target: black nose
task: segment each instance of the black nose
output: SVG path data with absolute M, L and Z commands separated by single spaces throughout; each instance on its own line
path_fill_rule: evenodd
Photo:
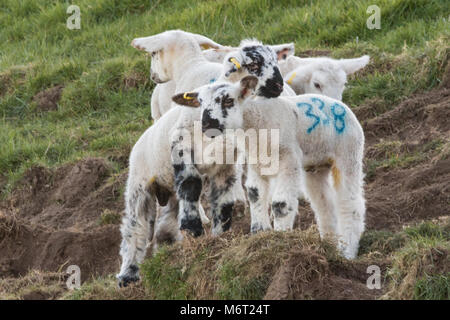
M 283 90 L 283 84 L 281 83 L 275 83 L 275 85 L 274 85 L 276 89 L 276 91 L 280 92 L 280 94 Z
M 278 67 L 274 67 L 274 73 L 273 77 L 267 80 L 266 79 L 265 85 L 260 87 L 259 91 L 259 95 L 263 96 L 267 98 L 272 98 L 277 97 L 281 94 L 283 90 L 283 86 L 284 82 Z
M 206 110 L 203 112 L 202 119 L 202 132 L 206 134 L 207 136 L 212 138 L 219 135 L 223 132 L 223 125 L 220 124 L 219 120 L 213 118 L 212 119 L 210 110 Z

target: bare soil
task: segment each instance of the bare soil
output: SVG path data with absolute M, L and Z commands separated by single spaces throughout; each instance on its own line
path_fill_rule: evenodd
M 100 217 L 104 210 L 121 214 L 123 209 L 119 191 L 125 180 L 125 174 L 114 179 L 107 179 L 109 175 L 109 167 L 103 159 L 88 158 L 76 163 L 52 170 L 41 167 L 32 167 L 25 175 L 20 184 L 7 201 L 1 206 L 0 225 L 0 277 L 22 277 L 30 270 L 35 269 L 54 272 L 65 269 L 74 263 L 80 267 L 82 281 L 91 277 L 115 272 L 119 265 L 119 251 L 120 235 L 118 225 L 102 225 Z
M 68 164 L 56 169 L 34 167 L 29 170 L 7 200 L 0 203 L 0 278 L 11 279 L 24 277 L 30 270 L 41 270 L 47 272 L 60 272 L 73 263 L 81 268 L 83 281 L 95 276 L 116 273 L 120 265 L 119 252 L 120 236 L 118 224 L 101 224 L 101 214 L 106 211 L 122 215 L 123 209 L 123 190 L 127 174 L 113 175 L 107 161 L 97 158 L 87 158 L 73 164 Z M 393 165 L 376 166 L 366 177 L 367 230 L 399 230 L 405 224 L 449 215 L 450 193 L 450 159 L 449 155 L 450 121 L 450 92 L 447 75 L 440 87 L 428 92 L 412 96 L 392 108 L 387 108 L 375 99 L 354 110 L 364 129 L 366 137 L 366 173 L 371 162 L 382 161 L 393 155 L 400 159 L 413 158 Z M 334 264 L 313 252 L 293 252 L 287 261 L 277 272 L 267 292 L 266 298 L 275 299 L 331 298 L 336 299 L 373 299 L 381 294 L 375 290 L 368 290 L 365 285 L 367 264 L 362 263 Z M 234 211 L 233 234 L 247 234 L 250 228 L 249 210 L 242 205 Z M 299 204 L 298 228 L 306 229 L 314 223 L 314 216 L 307 202 Z M 56 87 L 36 98 L 37 102 L 47 100 L 56 105 L 61 89 Z M 34 292 L 23 298 L 50 299 L 56 297 L 40 292 Z M 386 150 L 384 146 L 394 143 L 394 150 Z M 46 111 L 54 107 L 47 104 Z
M 57 110 L 58 106 L 57 104 L 61 96 L 62 91 L 64 87 L 63 85 L 58 85 L 53 87 L 52 87 L 38 93 L 34 96 L 32 100 L 36 103 L 36 107 L 37 111 L 42 111 L 44 112 Z

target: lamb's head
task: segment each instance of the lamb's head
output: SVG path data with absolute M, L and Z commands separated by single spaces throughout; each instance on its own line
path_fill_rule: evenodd
M 223 47 L 221 45 L 208 38 L 201 35 L 191 33 L 180 30 L 170 30 L 162 33 L 147 37 L 137 38 L 132 41 L 131 45 L 136 48 L 150 53 L 152 58 L 150 71 L 152 80 L 157 83 L 163 83 L 173 79 L 173 66 L 175 59 L 183 59 L 183 54 L 192 54 L 201 55 L 201 48 L 213 48 L 218 49 Z
M 243 123 L 243 111 L 242 104 L 246 99 L 255 94 L 258 82 L 258 78 L 254 76 L 246 76 L 237 83 L 222 82 L 203 86 L 197 89 L 193 92 L 180 93 L 172 97 L 173 101 L 178 104 L 190 107 L 200 107 L 202 116 L 202 130 L 207 136 L 212 137 L 222 134 L 225 129 L 234 129 L 241 128 Z
M 269 98 L 277 97 L 282 93 L 284 82 L 278 66 L 278 57 L 282 58 L 289 54 L 289 50 L 285 51 L 280 50 L 276 51 L 273 47 L 278 47 L 283 46 L 270 46 L 264 45 L 259 42 L 252 40 L 244 40 L 241 44 L 237 51 L 228 54 L 224 60 L 224 77 L 232 82 L 236 82 L 248 75 L 252 75 L 257 77 L 259 81 L 257 91 L 257 95 Z M 294 44 L 287 44 L 292 47 Z
M 211 62 L 222 63 L 227 54 L 229 54 L 229 53 L 237 50 L 237 48 L 231 47 L 225 47 L 225 46 L 219 49 L 215 49 L 211 48 L 212 49 L 203 50 L 203 55 L 207 60 Z
M 211 62 L 222 63 L 227 55 L 232 52 L 239 50 L 239 47 L 222 46 L 217 49 L 213 48 L 209 48 L 203 51 L 203 55 L 207 60 Z M 272 45 L 268 46 L 274 50 L 277 55 L 279 62 L 284 61 L 290 56 L 294 54 L 295 48 L 293 43 L 285 43 L 287 44 Z
M 296 94 L 315 93 L 325 95 L 338 100 L 342 100 L 342 96 L 347 80 L 347 76 L 364 67 L 369 61 L 369 56 L 352 59 L 342 59 L 338 60 L 324 57 L 316 58 L 307 58 L 305 59 L 297 58 L 297 68 L 286 74 L 284 78 L 287 83 L 292 87 Z M 292 60 L 297 57 L 291 57 L 290 60 Z

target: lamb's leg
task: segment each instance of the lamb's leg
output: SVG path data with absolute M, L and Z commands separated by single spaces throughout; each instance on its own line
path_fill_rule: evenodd
M 119 274 L 117 275 L 119 286 L 124 287 L 130 283 L 139 280 L 139 273 L 138 264 L 142 262 L 145 257 L 148 241 L 152 238 L 156 212 L 156 203 L 155 199 L 145 188 L 143 183 L 136 184 L 132 183 L 128 183 L 125 195 L 125 215 L 122 222 L 121 228 L 122 240 L 120 254 L 122 257 L 122 264 Z
M 200 198 L 202 190 L 202 178 L 194 162 L 193 151 L 191 143 L 191 136 L 188 130 L 181 128 L 175 132 L 172 139 L 171 156 L 172 163 L 174 170 L 175 185 L 176 193 L 179 203 L 178 223 L 180 230 L 186 230 L 196 237 L 201 236 L 204 232 L 199 212 Z
M 334 170 L 337 170 L 335 175 L 337 178 L 335 184 L 339 209 L 338 224 L 339 246 L 344 256 L 348 259 L 352 259 L 357 256 L 359 243 L 360 238 L 364 230 L 365 210 L 365 203 L 363 187 L 363 176 L 361 164 L 355 161 L 354 163 L 344 165 L 339 163 Z
M 183 237 L 179 229 L 177 217 L 179 208 L 177 199 L 175 195 L 170 197 L 170 198 L 166 206 L 162 207 L 159 207 L 159 213 L 156 219 L 155 228 L 155 233 L 153 241 L 153 255 L 157 252 L 160 246 L 164 244 L 170 244 L 176 241 L 181 241 Z
M 242 186 L 243 166 L 242 164 L 237 164 L 235 165 L 236 171 L 236 181 L 233 186 L 233 192 L 235 199 L 236 202 L 242 202 L 245 206 L 246 202 L 246 198 L 244 189 Z
M 279 169 L 278 174 L 270 179 L 271 201 L 271 209 L 274 219 L 274 230 L 292 230 L 294 225 L 295 218 L 298 211 L 298 200 L 301 194 L 301 178 L 300 165 L 298 157 L 290 153 L 284 153 Z
M 268 182 L 259 175 L 258 168 L 252 165 L 248 165 L 247 178 L 246 183 L 246 187 L 250 205 L 251 221 L 251 232 L 254 233 L 264 230 L 271 230 L 272 228 L 271 222 L 270 220 L 268 206 L 269 202 L 268 197 Z
M 213 222 L 212 229 L 212 235 L 218 235 L 230 229 L 232 220 L 233 207 L 235 202 L 235 196 L 233 192 L 233 189 L 237 179 L 234 165 L 224 165 L 222 170 L 210 178 L 210 184 L 211 188 L 209 197 L 210 201 Z
M 179 206 L 178 223 L 181 230 L 186 230 L 196 237 L 202 235 L 204 232 L 201 219 L 200 220 L 199 203 L 202 186 L 202 181 L 201 176 L 193 164 L 182 164 L 180 165 L 175 165 L 176 193 L 179 200 Z
M 338 211 L 335 191 L 330 182 L 330 167 L 322 166 L 324 167 L 310 168 L 305 171 L 305 183 L 307 196 L 310 200 L 312 209 L 313 209 L 318 227 L 321 238 L 331 238 L 332 240 L 336 240 L 337 219 L 337 211 Z

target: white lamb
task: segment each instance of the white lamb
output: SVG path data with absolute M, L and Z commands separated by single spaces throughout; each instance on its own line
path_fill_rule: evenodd
M 279 131 L 279 170 L 276 174 L 264 176 L 260 173 L 261 164 L 250 165 L 246 185 L 249 192 L 251 210 L 252 230 L 264 230 L 272 228 L 268 212 L 269 203 L 274 216 L 274 229 L 279 230 L 292 229 L 298 206 L 298 198 L 301 192 L 302 168 L 305 172 L 304 180 L 306 191 L 316 218 L 321 237 L 330 237 L 339 241 L 339 247 L 346 258 L 354 258 L 357 254 L 359 239 L 364 229 L 365 207 L 362 165 L 364 145 L 364 136 L 362 128 L 350 108 L 339 101 L 322 95 L 310 94 L 291 97 L 282 97 L 271 99 L 246 99 L 255 90 L 258 80 L 252 76 L 247 76 L 238 83 L 221 83 L 206 85 L 189 93 L 189 100 L 183 99 L 184 93 L 174 97 L 174 102 L 191 107 L 201 107 L 203 129 L 210 129 L 213 125 L 216 130 L 230 134 L 226 129 L 274 129 Z M 226 98 L 230 106 L 227 113 L 223 114 L 221 103 Z M 269 140 L 269 144 L 278 142 Z M 258 139 L 258 149 L 261 143 Z
M 192 145 L 188 143 L 192 137 L 193 124 L 201 119 L 200 110 L 177 106 L 171 109 L 143 134 L 133 148 L 130 157 L 130 166 L 125 195 L 125 209 L 126 213 L 121 225 L 122 241 L 121 247 L 122 265 L 118 275 L 119 285 L 124 286 L 138 279 L 138 265 L 145 257 L 148 240 L 153 238 L 153 230 L 155 226 L 155 238 L 178 240 L 182 238 L 182 233 L 171 234 L 174 224 L 196 236 L 203 234 L 203 228 L 199 215 L 199 199 L 202 187 L 202 174 L 209 174 L 211 186 L 210 202 L 213 220 L 211 233 L 218 234 L 230 228 L 232 208 L 236 197 L 233 192 L 236 181 L 236 165 L 218 165 L 214 163 L 194 164 L 192 156 L 198 153 L 202 154 L 202 150 L 195 150 L 202 144 L 206 146 L 213 141 L 204 135 Z M 132 45 L 152 53 L 151 75 L 155 82 L 175 81 L 177 91 L 191 90 L 207 83 L 210 78 L 225 79 L 244 70 L 259 74 L 258 94 L 267 97 L 275 97 L 281 94 L 283 87 L 283 80 L 279 71 L 275 52 L 269 47 L 256 43 L 239 49 L 237 58 L 229 61 L 224 65 L 209 62 L 205 59 L 197 42 L 191 35 L 178 30 L 164 32 L 157 35 L 133 40 Z M 161 221 L 155 223 L 156 213 L 156 200 L 163 207 Z M 226 98 L 222 103 L 224 114 L 229 106 Z M 185 94 L 184 99 L 189 100 L 189 94 Z
M 174 80 L 163 83 L 157 83 L 152 93 L 151 100 L 151 116 L 154 121 L 158 120 L 161 116 L 171 108 L 172 104 L 171 98 L 175 93 L 176 84 Z M 204 57 L 211 62 L 222 63 L 227 55 L 238 50 L 238 47 L 223 46 L 206 37 L 196 34 L 188 33 L 194 37 L 202 48 L 208 48 L 202 51 Z M 276 53 L 279 61 L 285 60 L 290 56 L 294 54 L 295 50 L 293 43 L 286 43 L 288 44 L 272 45 L 271 47 Z M 213 82 L 218 79 L 212 78 L 208 81 Z M 290 96 L 295 92 L 289 92 Z
M 170 109 L 172 103 L 171 98 L 175 92 L 176 85 L 174 81 L 172 80 L 163 83 L 157 83 L 153 91 L 151 99 L 151 116 L 154 121 L 158 120 L 162 115 Z M 187 34 L 191 35 L 198 43 L 203 50 L 203 54 L 208 61 L 221 63 L 226 54 L 235 49 L 231 47 L 223 46 L 204 36 L 197 34 L 183 31 Z
M 301 58 L 294 56 L 290 56 L 284 61 L 280 62 L 280 69 L 284 79 L 297 94 L 313 93 L 322 94 L 338 100 L 342 100 L 342 96 L 347 80 L 347 76 L 366 66 L 370 59 L 370 57 L 366 55 L 359 58 L 349 59 L 341 59 L 339 60 L 325 57 L 309 58 Z

